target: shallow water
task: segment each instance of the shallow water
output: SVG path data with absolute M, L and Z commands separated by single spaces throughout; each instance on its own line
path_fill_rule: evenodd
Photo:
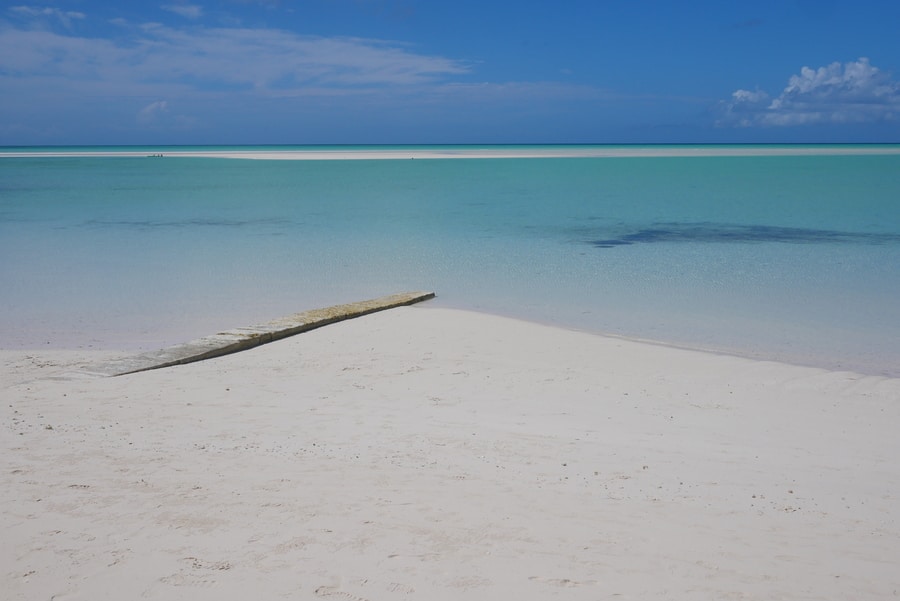
M 153 348 L 310 308 L 416 289 L 435 290 L 441 305 L 482 310 L 577 328 L 800 363 L 900 376 L 900 156 L 788 156 L 306 161 L 232 160 L 200 158 L 0 158 L 0 345 L 7 348 L 51 347 Z

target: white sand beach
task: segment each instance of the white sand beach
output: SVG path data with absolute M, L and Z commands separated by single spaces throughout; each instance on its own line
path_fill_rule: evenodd
M 217 149 L 191 150 L 134 151 L 130 150 L 26 151 L 0 151 L 0 158 L 135 157 L 164 158 L 211 158 L 269 160 L 372 160 L 451 159 L 568 158 L 687 157 L 744 156 L 842 156 L 865 155 L 900 155 L 900 145 L 854 146 L 829 145 L 817 146 L 802 145 L 794 146 L 756 146 L 752 145 L 732 146 L 703 145 L 695 146 L 652 146 L 544 146 L 540 147 L 488 146 L 482 148 L 441 146 L 433 148 L 393 148 L 388 147 L 337 149 L 284 149 L 262 150 Z
M 110 354 L 71 351 L 0 351 L 2 412 L 2 598 L 12 600 L 192 599 L 705 599 L 885 599 L 900 596 L 900 436 L 900 380 L 722 356 L 587 334 L 471 312 L 416 305 L 382 312 L 218 359 L 120 377 L 87 377 L 79 369 Z

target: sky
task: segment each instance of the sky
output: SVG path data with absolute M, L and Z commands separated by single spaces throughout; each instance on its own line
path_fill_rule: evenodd
M 191 144 L 757 143 L 900 143 L 900 2 L 894 0 L 351 0 L 49 0 L 0 0 L 0 145 Z

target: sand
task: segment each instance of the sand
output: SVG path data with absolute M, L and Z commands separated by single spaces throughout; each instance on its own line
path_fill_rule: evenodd
M 88 377 L 80 369 L 110 355 L 82 351 L 1 352 L 2 478 L 2 597 L 9 600 L 196 599 L 881 599 L 900 595 L 900 467 L 900 380 L 735 358 L 581 333 L 465 311 L 419 306 L 397 309 L 330 326 L 245 352 L 193 364 L 114 378 Z
M 800 156 L 893 155 L 900 154 L 900 146 L 840 146 L 756 146 L 752 145 L 734 146 L 701 145 L 697 146 L 557 146 L 532 147 L 501 146 L 477 148 L 461 148 L 447 147 L 347 149 L 261 150 L 168 150 L 148 155 L 146 151 L 105 150 L 93 151 L 50 151 L 32 152 L 0 151 L 0 158 L 133 157 L 168 158 L 212 158 L 280 160 L 365 160 L 444 159 L 565 158 L 684 157 L 740 156 Z

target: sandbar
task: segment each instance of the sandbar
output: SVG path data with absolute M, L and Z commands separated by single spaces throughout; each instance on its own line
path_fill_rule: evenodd
M 397 149 L 381 148 L 369 149 L 239 150 L 212 149 L 206 150 L 166 150 L 150 152 L 125 150 L 69 151 L 0 151 L 0 158 L 69 158 L 84 157 L 101 158 L 124 157 L 173 158 L 208 158 L 270 160 L 399 160 L 422 159 L 492 159 L 529 158 L 615 158 L 640 157 L 799 156 L 900 155 L 900 146 L 891 145 L 881 146 L 726 146 L 702 145 L 698 146 L 601 146 L 517 147 L 513 146 L 472 148 L 458 148 L 448 147 Z

